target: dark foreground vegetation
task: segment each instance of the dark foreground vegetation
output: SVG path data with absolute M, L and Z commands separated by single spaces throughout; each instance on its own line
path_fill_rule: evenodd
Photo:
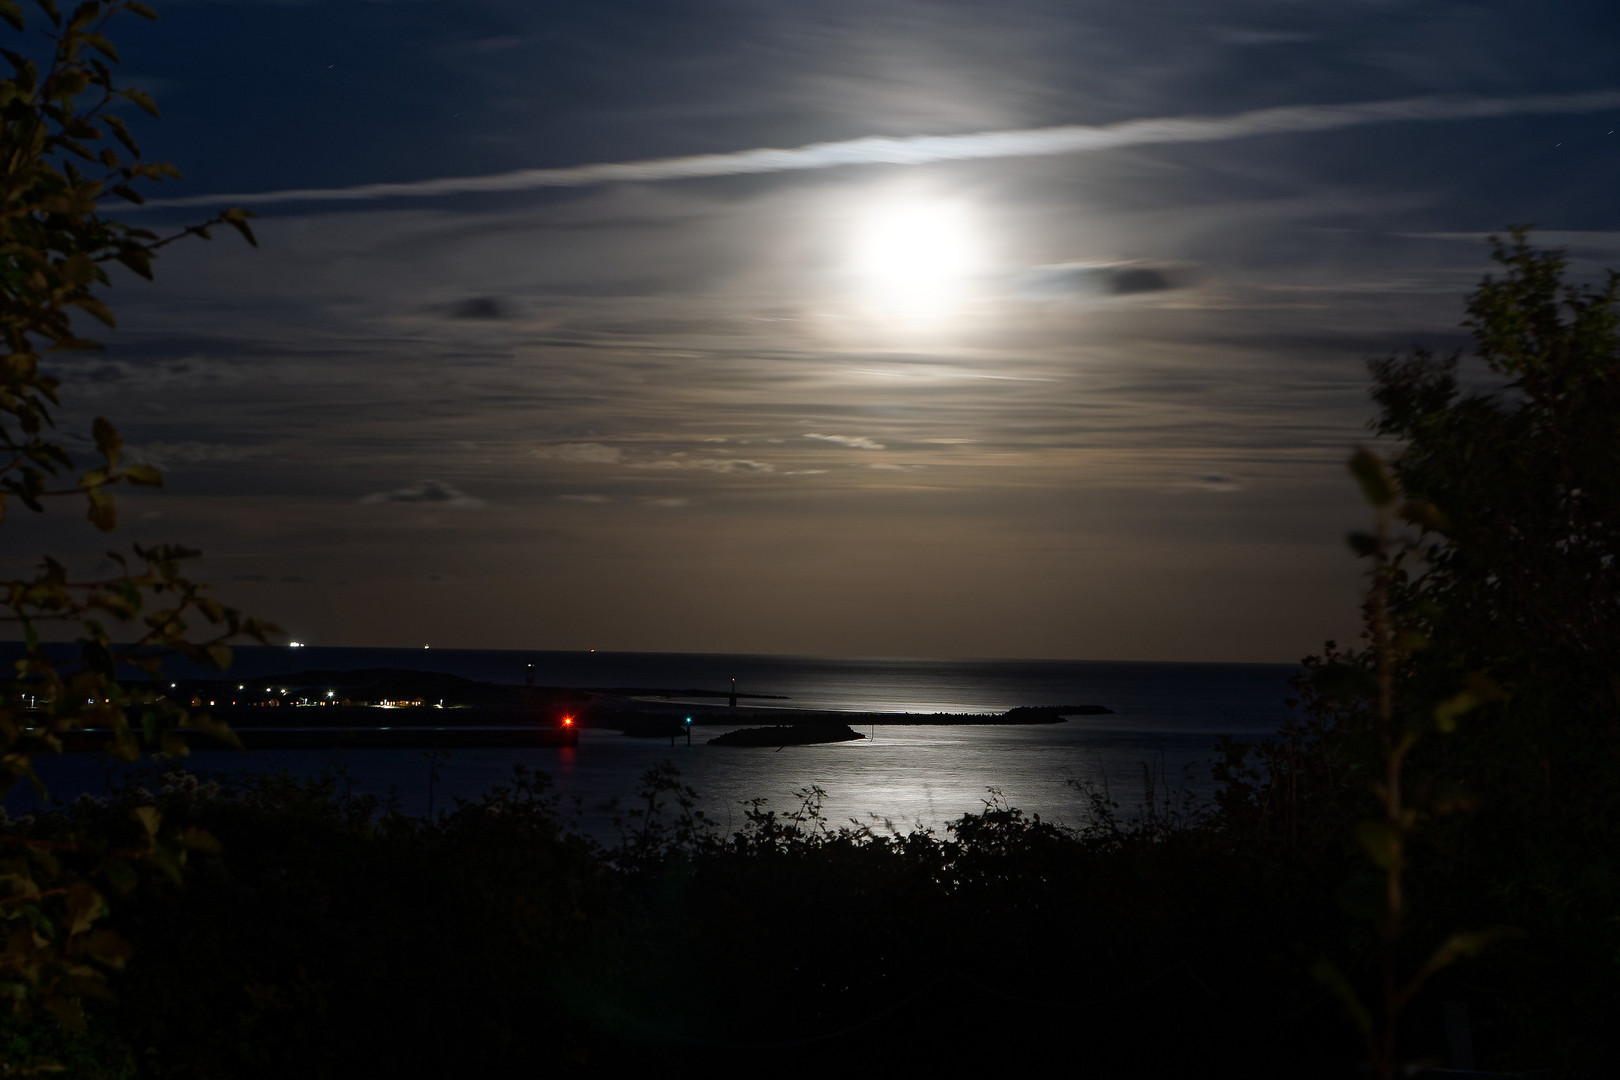
M 47 1055 L 81 1076 L 248 1077 L 391 1075 L 608 1075 L 749 1067 L 780 1074 L 871 1066 L 1030 1069 L 1044 1058 L 1085 1062 L 1093 1075 L 1158 1075 L 1232 1062 L 1257 1075 L 1282 1075 L 1307 1063 L 1327 1076 L 1356 1058 L 1339 1006 L 1300 962 L 1321 950 L 1342 951 L 1350 921 L 1332 913 L 1339 869 L 1272 858 L 1266 846 L 1157 815 L 1128 828 L 1099 794 L 1090 828 L 1067 833 L 996 803 L 934 835 L 885 836 L 824 823 L 814 789 L 786 813 L 756 805 L 736 835 L 709 831 L 671 769 L 651 773 L 619 847 L 604 850 L 568 831 L 540 776 L 518 774 L 510 786 L 429 822 L 395 815 L 371 798 L 344 798 L 340 777 L 312 783 L 270 778 L 219 788 L 178 772 L 28 824 L 32 839 L 101 837 L 111 847 L 138 846 L 145 836 L 132 810 L 157 809 L 166 828 L 206 829 L 220 849 L 194 853 L 182 884 L 155 876 L 116 898 L 108 925 L 135 948 L 135 959 L 113 983 L 117 1001 L 87 1001 L 87 1035 L 44 1018 L 7 1027 L 7 1058 Z M 1437 1016 L 1414 1033 L 1428 1047 L 1439 1045 Z
M 1194 808 L 1153 793 L 1127 809 L 1094 792 L 1088 825 L 1065 832 L 995 801 L 936 834 L 886 835 L 824 823 L 813 787 L 796 807 L 754 806 L 736 835 L 711 830 L 672 770 L 654 770 L 612 848 L 574 834 L 536 775 L 424 821 L 325 782 L 267 778 L 216 788 L 177 772 L 0 828 L 0 1074 L 138 1078 L 913 1073 L 1029 1075 L 1037 1066 L 1099 1076 L 1398 1076 L 1438 1064 L 1517 1075 L 1599 1077 L 1620 1073 L 1620 332 L 1620 275 L 1599 287 L 1566 284 L 1564 260 L 1519 235 L 1494 250 L 1503 271 L 1476 290 L 1467 309 L 1481 371 L 1420 351 L 1374 363 L 1375 433 L 1388 439 L 1392 462 L 1363 450 L 1351 460 L 1374 526 L 1350 542 L 1369 567 L 1363 640 L 1308 661 L 1295 719 L 1273 741 L 1217 748 L 1217 803 Z M 74 499 L 103 532 L 118 522 L 111 488 L 161 483 L 157 469 L 125 461 L 117 428 L 97 418 L 85 473 L 52 430 L 58 387 L 41 354 L 87 348 L 69 309 L 113 321 L 98 293 L 113 262 L 144 276 L 165 243 L 221 225 L 253 237 L 239 209 L 167 238 L 105 219 L 101 202 L 173 171 L 146 161 L 113 109 L 150 100 L 112 85 L 108 14 L 151 14 L 129 0 L 92 0 L 65 16 L 47 2 L 40 62 L 9 51 L 0 97 L 0 508 L 40 512 L 49 498 Z M 106 731 L 104 750 L 130 761 L 154 750 L 179 760 L 191 733 L 230 740 L 227 727 L 164 693 L 163 656 L 228 668 L 229 641 L 275 634 L 186 577 L 186 549 L 137 546 L 90 579 L 47 557 L 33 575 L 0 582 L 26 654 L 0 689 L 0 796 L 84 730 Z M 71 663 L 41 645 L 51 634 L 79 641 Z M 23 30 L 22 8 L 0 0 L 0 21 Z

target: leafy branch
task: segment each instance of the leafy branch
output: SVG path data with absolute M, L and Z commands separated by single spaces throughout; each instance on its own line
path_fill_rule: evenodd
M 1413 707 L 1400 700 L 1402 666 L 1429 643 L 1421 632 L 1399 622 L 1391 600 L 1394 590 L 1408 580 L 1408 562 L 1423 555 L 1423 546 L 1408 537 L 1397 539 L 1395 529 L 1403 522 L 1438 532 L 1448 526 L 1443 515 L 1431 503 L 1403 498 L 1397 481 L 1376 454 L 1364 448 L 1355 452 L 1348 465 L 1374 515 L 1373 532 L 1350 535 L 1351 549 L 1371 562 L 1369 586 L 1363 608 L 1371 663 L 1343 663 L 1318 670 L 1319 681 L 1330 691 L 1371 702 L 1372 732 L 1377 741 L 1381 774 L 1371 785 L 1379 815 L 1356 826 L 1356 842 L 1381 874 L 1382 905 L 1375 916 L 1378 992 L 1370 1005 L 1340 968 L 1324 957 L 1311 972 L 1340 998 L 1361 1033 L 1375 1076 L 1392 1080 L 1400 1066 L 1398 1040 L 1402 1017 L 1412 1000 L 1434 976 L 1461 958 L 1474 956 L 1509 933 L 1504 929 L 1452 933 L 1411 972 L 1403 971 L 1402 958 L 1410 901 L 1405 883 L 1409 851 L 1419 827 L 1426 818 L 1466 807 L 1466 799 L 1432 799 L 1426 805 L 1408 794 L 1404 775 L 1410 754 L 1426 734 L 1455 732 L 1459 718 L 1500 693 L 1487 679 L 1475 675 L 1463 689 L 1428 707 Z
M 125 460 L 125 442 L 113 422 L 98 416 L 88 432 L 96 457 L 82 472 L 56 431 L 61 382 L 42 367 L 55 354 L 102 347 L 79 331 L 85 316 L 113 328 L 117 319 L 103 297 L 114 264 L 151 280 L 153 260 L 164 247 L 225 225 L 256 246 L 248 211 L 235 207 L 165 236 L 104 216 L 107 200 L 140 205 L 142 184 L 180 177 L 173 165 L 145 160 L 121 108 L 158 115 L 150 96 L 113 80 L 119 53 L 107 35 L 108 22 L 124 13 L 155 20 L 155 12 L 134 0 L 86 0 L 65 15 L 52 0 L 36 0 L 46 25 L 34 36 L 17 0 L 0 0 L 0 22 L 16 33 L 0 51 L 11 72 L 0 80 L 0 526 L 14 503 L 38 515 L 52 499 L 82 498 L 94 529 L 110 533 L 118 524 L 116 486 L 159 487 L 164 478 L 153 465 Z M 188 732 L 234 743 L 227 726 L 170 700 L 163 692 L 163 664 L 174 657 L 223 670 L 231 663 L 230 641 L 267 641 L 278 629 L 221 602 L 186 572 L 197 552 L 178 545 L 135 546 L 128 553 L 109 552 L 112 574 L 76 577 L 59 558 L 44 555 L 33 575 L 0 581 L 0 620 L 18 627 L 25 651 L 10 677 L 0 681 L 0 798 L 25 779 L 47 795 L 34 766 L 39 755 L 92 746 L 130 761 L 149 750 L 174 758 L 188 752 Z M 150 865 L 177 881 L 188 850 L 210 850 L 214 841 L 196 830 L 165 829 L 158 810 L 136 808 L 137 842 L 113 847 L 76 833 L 36 836 L 22 821 L 0 823 L 0 933 L 0 998 L 20 1017 L 41 1005 L 69 1025 L 83 1024 L 82 998 L 107 995 L 106 973 L 122 967 L 130 949 L 111 931 L 97 925 L 107 912 L 106 895 L 135 887 L 137 866 Z M 77 639 L 77 662 L 64 661 L 41 636 L 45 627 Z

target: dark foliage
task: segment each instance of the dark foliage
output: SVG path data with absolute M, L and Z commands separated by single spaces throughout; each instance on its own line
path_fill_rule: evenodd
M 93 1040 L 34 1025 L 10 1036 L 40 1039 L 84 1076 L 232 1077 L 554 1073 L 615 1076 L 653 1067 L 664 1072 L 902 1067 L 1030 1069 L 1055 1055 L 1087 1061 L 1103 1075 L 1169 1075 L 1221 1061 L 1243 1062 L 1256 1075 L 1285 1075 L 1307 1062 L 1314 1075 L 1351 1074 L 1335 1006 L 1297 962 L 1298 943 L 1333 934 L 1314 914 L 1330 899 L 1309 876 L 1257 865 L 1206 830 L 1121 824 L 1099 796 L 1097 822 L 1085 833 L 1062 830 L 990 799 L 983 812 L 953 822 L 947 834 L 880 835 L 823 821 L 817 789 L 786 813 L 754 803 L 740 832 L 722 837 L 690 809 L 690 794 L 668 767 L 653 771 L 621 845 L 605 850 L 568 831 L 541 775 L 518 773 L 511 785 L 429 821 L 401 817 L 372 799 L 344 797 L 340 777 L 308 782 L 271 778 L 220 787 L 177 773 L 33 823 L 33 833 L 118 827 L 138 805 L 220 838 L 219 852 L 195 858 L 183 886 L 162 882 L 119 903 L 111 918 L 141 958 L 116 980 L 117 1001 L 92 1005 Z
M 1372 363 L 1377 433 L 1400 442 L 1385 485 L 1389 503 L 1404 496 L 1408 533 L 1351 537 L 1352 547 L 1373 560 L 1383 614 L 1369 601 L 1369 636 L 1361 647 L 1310 659 L 1300 686 L 1300 718 L 1268 745 L 1225 748 L 1220 819 L 1227 828 L 1283 857 L 1327 867 L 1343 862 L 1344 906 L 1378 925 L 1373 868 L 1357 871 L 1356 841 L 1380 867 L 1397 860 L 1407 911 L 1400 949 L 1409 967 L 1458 931 L 1483 931 L 1495 942 L 1477 958 L 1443 974 L 1428 996 L 1465 1003 L 1484 1032 L 1482 1052 L 1495 1068 L 1608 1076 L 1620 1061 L 1611 1013 L 1620 988 L 1620 876 L 1613 855 L 1620 824 L 1620 368 L 1620 275 L 1611 272 L 1600 288 L 1570 284 L 1561 254 L 1535 249 L 1521 229 L 1492 248 L 1505 273 L 1484 281 L 1467 306 L 1482 371 L 1463 379 L 1463 358 L 1418 351 Z M 1388 847 L 1389 829 L 1373 822 L 1390 786 L 1380 763 L 1381 678 L 1387 674 L 1389 727 L 1403 741 L 1401 847 Z M 1376 950 L 1370 934 L 1338 950 L 1348 967 L 1370 975 Z

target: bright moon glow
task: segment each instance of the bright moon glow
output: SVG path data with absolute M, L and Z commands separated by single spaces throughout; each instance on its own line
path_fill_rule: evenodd
M 911 200 L 886 204 L 862 218 L 856 237 L 853 265 L 866 299 L 881 314 L 913 321 L 933 322 L 951 314 L 966 298 L 967 287 L 981 260 L 970 217 L 961 205 L 937 200 Z

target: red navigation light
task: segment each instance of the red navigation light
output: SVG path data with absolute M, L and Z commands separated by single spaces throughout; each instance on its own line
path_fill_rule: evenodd
M 574 717 L 570 716 L 564 716 L 562 719 L 563 726 L 568 727 L 573 726 L 574 722 Z

